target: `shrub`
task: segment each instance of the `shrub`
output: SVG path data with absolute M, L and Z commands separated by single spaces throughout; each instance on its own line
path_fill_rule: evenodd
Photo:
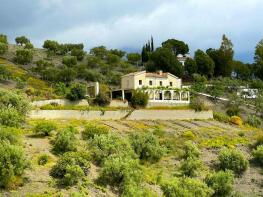
M 213 189 L 214 191 L 214 195 L 212 196 L 222 196 L 222 197 L 226 196 L 230 196 L 232 192 L 233 188 L 234 178 L 233 172 L 229 170 L 225 170 L 227 171 L 221 171 L 210 174 L 206 177 L 205 181 L 209 187 Z
M 82 84 L 75 83 L 71 85 L 69 89 L 69 91 L 66 96 L 66 98 L 72 101 L 75 101 L 80 100 L 85 98 L 86 90 L 85 86 Z
M 56 129 L 56 125 L 54 123 L 47 121 L 42 121 L 38 123 L 37 124 L 34 128 L 34 132 L 37 134 L 45 136 L 49 136 L 52 131 Z
M 183 160 L 182 165 L 181 163 L 180 169 L 181 171 L 184 176 L 193 177 L 197 176 L 198 171 L 202 168 L 203 164 L 202 161 L 196 158 L 188 157 L 187 159 Z
M 191 140 L 195 139 L 195 134 L 191 131 L 186 131 L 183 133 L 183 137 L 189 140 Z
M 262 165 L 263 163 L 263 145 L 259 145 L 261 146 L 257 146 L 256 149 L 253 150 L 252 154 L 256 162 L 257 162 Z
M 74 48 L 73 50 L 72 48 L 71 54 L 72 56 L 76 56 L 78 61 L 82 61 L 84 58 L 85 52 L 81 49 Z
M 133 157 L 135 156 L 133 151 L 129 143 L 124 139 L 115 134 L 109 134 L 105 135 L 95 135 L 94 139 L 91 141 L 91 145 L 92 157 L 100 166 L 103 162 L 104 164 L 105 159 L 112 155 L 127 155 Z
M 218 121 L 228 123 L 230 121 L 230 117 L 227 115 L 223 113 L 218 112 L 214 112 L 213 115 L 214 119 Z
M 185 142 L 184 146 L 183 150 L 184 148 L 184 153 L 182 157 L 183 159 L 192 158 L 199 158 L 200 154 L 201 154 L 198 148 L 193 142 L 189 141 L 188 141 L 186 142 Z
M 13 181 L 15 177 L 18 177 L 22 175 L 27 165 L 25 157 L 23 151 L 20 147 L 14 145 L 10 145 L 8 142 L 2 141 L 0 143 L 0 187 L 8 187 L 9 184 Z
M 254 115 L 249 115 L 247 120 L 246 123 L 253 127 L 257 128 L 260 127 L 261 123 L 261 119 Z
M 0 65 L 0 80 L 7 81 L 5 80 L 11 79 L 12 75 L 10 71 L 3 65 Z
M 138 155 L 141 160 L 149 161 L 151 162 L 155 162 L 159 160 L 163 156 L 165 151 L 163 147 L 159 144 L 159 142 L 158 138 L 151 133 L 135 133 L 137 134 L 132 134 L 130 138 L 131 145 L 136 154 Z
M 90 166 L 90 161 L 89 163 L 90 155 L 86 152 L 68 152 L 66 153 L 60 157 L 55 166 L 53 166 L 50 172 L 51 176 L 55 178 L 59 179 L 59 183 L 65 185 L 73 185 L 77 183 L 83 176 L 88 174 Z
M 243 123 L 242 119 L 238 116 L 233 116 L 230 118 L 230 122 L 236 125 L 241 126 Z
M 263 145 L 263 135 L 262 134 L 257 136 L 256 137 L 256 141 L 254 145 L 256 147 L 260 145 Z
M 32 43 L 28 42 L 27 44 L 26 42 L 25 49 L 33 49 L 34 47 Z
M 20 136 L 17 131 L 13 128 L 4 127 L 0 127 L 0 141 L 5 141 L 13 145 L 21 144 L 20 143 L 21 141 Z
M 21 123 L 23 120 L 23 118 L 19 112 L 18 114 L 18 112 L 15 108 L 11 107 L 4 107 L 0 109 L 0 125 L 3 125 L 11 127 L 19 127 Z
M 77 64 L 77 57 L 73 56 L 64 56 L 62 60 L 62 63 L 67 66 L 70 67 L 71 67 Z
M 219 161 L 220 168 L 224 170 L 228 169 L 231 170 L 236 173 L 239 174 L 243 173 L 247 168 L 248 166 L 248 162 L 247 160 L 242 153 L 242 152 L 235 150 L 225 149 L 221 151 L 218 157 Z
M 16 51 L 15 61 L 20 64 L 26 64 L 30 63 L 33 59 L 33 54 L 31 50 L 27 49 L 20 49 Z
M 54 143 L 53 150 L 57 153 L 63 153 L 71 151 L 76 151 L 77 149 L 77 138 L 75 136 L 75 132 L 74 128 L 70 127 L 68 128 L 66 128 L 58 132 L 54 141 Z
M 199 112 L 207 109 L 207 107 L 205 105 L 203 100 L 199 98 L 193 98 L 192 100 L 191 98 L 190 107 L 196 111 L 197 112 Z
M 0 55 L 4 54 L 8 49 L 8 45 L 4 43 L 0 42 Z
M 226 112 L 228 116 L 232 117 L 233 116 L 238 116 L 240 112 L 240 109 L 237 107 L 231 107 L 226 111 L 228 112 Z
M 132 95 L 131 102 L 132 107 L 137 108 L 143 108 L 147 106 L 149 98 L 148 94 L 143 92 L 144 91 L 135 90 L 137 91 L 134 91 Z
M 170 181 L 164 181 L 166 182 L 162 183 L 161 188 L 164 194 L 164 196 L 169 197 L 194 197 L 209 197 L 213 194 L 213 190 L 209 188 L 206 184 L 201 181 L 197 179 L 187 178 L 174 178 L 174 179 Z
M 134 183 L 138 185 L 142 182 L 143 176 L 143 174 L 141 168 L 140 168 L 138 160 L 130 158 L 131 157 L 114 156 L 110 156 L 105 162 L 102 168 L 102 170 L 99 177 L 99 181 L 104 184 L 108 184 L 112 186 L 117 186 L 121 187 L 121 189 L 127 185 Z
M 84 131 L 82 132 L 82 136 L 84 140 L 94 139 L 95 135 L 109 134 L 107 133 L 109 133 L 109 129 L 107 127 L 103 126 L 101 126 L 93 124 L 88 124 L 87 126 L 86 124 Z
M 25 116 L 29 110 L 29 103 L 26 97 L 23 95 L 17 92 L 8 90 L 0 89 L 0 106 L 1 108 L 6 107 L 12 107 L 18 111 L 21 115 L 21 116 Z
M 110 99 L 107 93 L 104 93 L 100 92 L 95 98 L 93 102 L 95 105 L 102 106 L 108 106 L 110 103 Z
M 47 164 L 48 160 L 49 160 L 49 156 L 45 154 L 44 154 L 40 156 L 39 155 L 38 161 L 38 165 L 43 165 Z
M 55 90 L 54 90 L 57 95 L 62 96 L 66 96 L 68 89 L 64 83 L 59 82 L 59 84 L 58 82 L 55 86 Z

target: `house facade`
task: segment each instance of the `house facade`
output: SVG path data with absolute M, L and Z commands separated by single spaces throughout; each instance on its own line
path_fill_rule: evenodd
M 137 72 L 132 73 L 122 76 L 121 82 L 122 97 L 124 101 L 126 95 L 130 94 L 134 90 L 140 89 L 149 94 L 149 105 L 167 105 L 186 104 L 190 104 L 190 95 L 188 90 L 182 89 L 182 80 L 174 75 L 170 73 L 159 71 L 155 73 L 149 73 L 145 71 Z

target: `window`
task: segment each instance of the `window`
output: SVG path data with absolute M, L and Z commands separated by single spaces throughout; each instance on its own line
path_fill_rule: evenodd
M 170 82 L 170 86 L 173 86 L 173 82 Z
M 164 85 L 163 84 L 161 80 L 160 82 L 160 86 Z
M 152 86 L 153 82 L 152 84 L 152 81 L 149 81 L 149 85 Z
M 142 80 L 139 80 L 139 85 L 142 85 Z

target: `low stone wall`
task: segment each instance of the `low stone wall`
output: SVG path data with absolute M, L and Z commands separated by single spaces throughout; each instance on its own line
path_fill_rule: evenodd
M 110 105 L 108 106 L 113 107 L 121 107 L 126 108 L 124 107 L 129 107 L 128 101 L 116 100 L 111 100 Z
M 50 100 L 44 100 L 38 101 L 34 101 L 30 104 L 33 106 L 39 107 L 47 105 L 54 103 L 58 104 L 59 105 L 65 106 L 66 105 L 86 106 L 90 106 L 89 105 L 88 101 L 84 99 L 79 101 L 72 101 L 65 99 L 54 99 Z
M 29 115 L 30 120 L 31 119 L 62 119 L 66 120 L 70 119 L 89 120 L 119 120 L 126 116 L 129 113 L 126 111 L 89 111 L 69 110 L 32 110 Z
M 67 120 L 69 119 L 92 120 L 119 120 L 124 118 L 128 115 L 127 120 L 180 120 L 203 119 L 209 119 L 213 118 L 213 113 L 211 110 L 209 111 L 196 112 L 192 110 L 134 110 L 128 117 L 129 111 L 122 110 L 114 111 L 90 111 L 68 110 L 34 110 L 30 112 L 29 117 L 31 119 L 63 119 Z
M 136 110 L 126 119 L 129 120 L 182 120 L 201 119 L 212 119 L 213 117 L 213 112 L 212 110 L 199 112 L 195 112 L 194 110 Z

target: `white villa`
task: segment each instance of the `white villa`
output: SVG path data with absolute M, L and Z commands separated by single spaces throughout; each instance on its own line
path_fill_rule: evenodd
M 122 98 L 124 100 L 130 97 L 133 90 L 141 89 L 149 94 L 149 106 L 170 105 L 175 105 L 190 104 L 190 94 L 188 90 L 182 89 L 182 80 L 174 75 L 170 73 L 159 71 L 155 73 L 149 73 L 145 71 L 137 72 L 132 73 L 122 76 L 121 80 L 121 84 Z

